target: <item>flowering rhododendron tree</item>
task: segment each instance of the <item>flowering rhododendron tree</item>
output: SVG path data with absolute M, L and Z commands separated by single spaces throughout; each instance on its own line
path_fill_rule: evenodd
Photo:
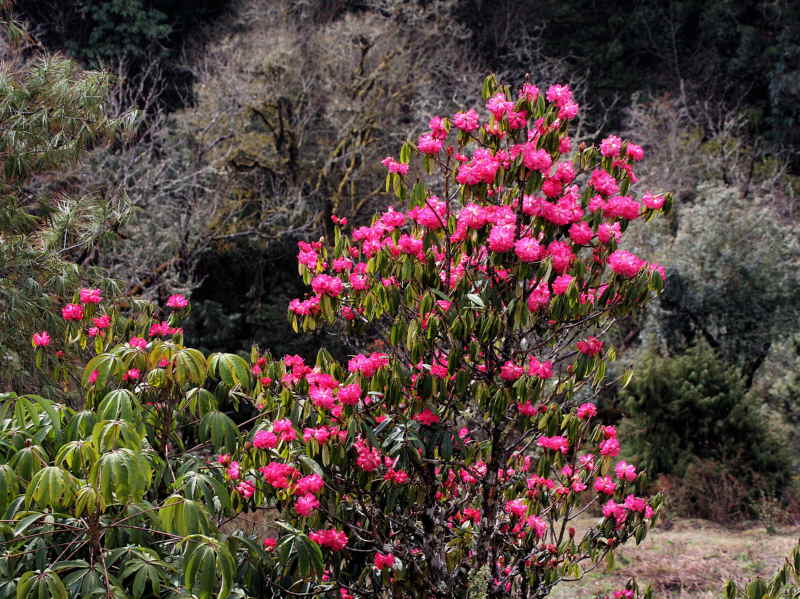
M 30 339 L 39 363 L 77 397 L 74 409 L 41 397 L 4 395 L 0 412 L 0 542 L 8 551 L 0 571 L 0 596 L 123 596 L 122 588 L 138 597 L 290 597 L 543 597 L 560 581 L 578 578 L 632 536 L 641 541 L 652 523 L 661 499 L 644 497 L 645 476 L 619 458 L 620 444 L 614 427 L 600 425 L 592 398 L 616 354 L 605 335 L 616 319 L 638 309 L 662 287 L 663 269 L 617 247 L 630 219 L 650 217 L 669 207 L 670 197 L 639 203 L 629 191 L 642 148 L 610 136 L 599 147 L 572 148 L 567 127 L 579 110 L 568 87 L 555 85 L 543 92 L 526 84 L 516 96 L 489 77 L 484 83 L 485 115 L 473 110 L 430 121 L 429 130 L 386 161 L 388 187 L 402 203 L 352 230 L 338 217 L 332 242 L 301 243 L 297 261 L 310 293 L 289 303 L 289 318 L 298 331 L 338 322 L 344 338 L 365 340 L 345 365 L 322 350 L 313 362 L 294 355 L 275 358 L 254 348 L 248 360 L 232 354 L 205 354 L 185 346 L 179 321 L 192 308 L 183 296 L 170 296 L 163 313 L 144 303 L 118 309 L 95 289 L 80 290 L 61 310 L 67 337 L 58 340 L 41 330 Z M 242 512 L 262 513 L 272 532 L 257 539 L 237 528 Z M 596 525 L 578 533 L 573 521 L 585 513 L 597 513 Z M 76 388 L 74 369 L 83 368 Z
M 341 320 L 346 334 L 374 339 L 373 347 L 341 366 L 323 352 L 312 365 L 294 355 L 258 365 L 268 377 L 258 384 L 263 419 L 256 428 L 268 431 L 288 418 L 295 427 L 270 447 L 237 453 L 238 476 L 255 490 L 246 498 L 253 508 L 276 507 L 291 534 L 277 544 L 283 560 L 295 559 L 298 534 L 323 549 L 324 578 L 292 588 L 306 592 L 338 589 L 342 596 L 466 597 L 471 592 L 490 597 L 542 597 L 560 580 L 574 578 L 631 536 L 643 538 L 659 502 L 642 497 L 643 478 L 632 465 L 615 460 L 621 449 L 614 428 L 597 425 L 591 395 L 601 385 L 615 350 L 601 339 L 617 318 L 637 309 L 663 286 L 664 269 L 618 247 L 630 220 L 651 217 L 669 205 L 670 197 L 647 194 L 641 202 L 630 193 L 642 148 L 611 135 L 597 147 L 573 148 L 568 135 L 569 122 L 579 111 L 568 87 L 555 85 L 544 92 L 526 84 L 516 97 L 489 77 L 483 86 L 488 116 L 472 111 L 430 121 L 428 131 L 403 147 L 398 158 L 388 157 L 386 185 L 407 208 L 390 208 L 369 224 L 349 231 L 339 222 L 332 243 L 300 243 L 299 270 L 313 293 L 290 302 L 290 318 L 298 331 Z M 578 536 L 570 522 L 593 505 L 604 515 L 598 525 Z M 300 488 L 308 468 L 325 483 L 313 494 Z

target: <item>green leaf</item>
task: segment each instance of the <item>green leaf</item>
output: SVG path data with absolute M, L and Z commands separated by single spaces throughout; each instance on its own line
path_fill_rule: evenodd
M 29 484 L 25 495 L 27 508 L 33 501 L 40 507 L 46 507 L 55 508 L 67 505 L 77 492 L 78 481 L 72 474 L 56 466 L 50 466 L 38 471 Z
M 188 384 L 199 386 L 203 384 L 206 380 L 208 367 L 205 358 L 201 352 L 195 349 L 189 348 L 185 348 L 175 353 L 173 359 L 175 380 L 182 386 Z
M 90 386 L 89 379 L 93 371 L 97 371 L 97 377 L 94 383 L 95 389 L 101 389 L 105 388 L 110 377 L 121 377 L 125 370 L 123 361 L 117 355 L 110 353 L 103 353 L 91 359 L 85 366 L 82 377 L 82 385 L 85 389 Z
M 228 452 L 232 452 L 236 447 L 239 436 L 238 428 L 231 418 L 219 411 L 213 411 L 206 414 L 201 420 L 199 430 L 200 440 L 205 441 L 210 439 L 215 449 L 223 449 Z
M 226 385 L 230 388 L 240 385 L 244 389 L 250 389 L 252 386 L 252 377 L 249 366 L 245 360 L 236 354 L 224 353 L 215 353 L 210 356 L 208 360 L 209 369 L 212 375 L 218 378 Z

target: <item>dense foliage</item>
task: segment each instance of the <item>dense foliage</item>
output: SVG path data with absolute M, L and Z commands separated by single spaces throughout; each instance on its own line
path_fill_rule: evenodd
M 35 395 L 6 394 L 2 403 L 4 543 L 8 550 L 2 582 L 6 594 L 75 596 L 132 591 L 135 596 L 230 595 L 275 597 L 297 592 L 317 595 L 413 597 L 543 596 L 562 579 L 577 577 L 631 537 L 644 538 L 661 500 L 642 497 L 647 479 L 630 464 L 614 460 L 621 448 L 614 428 L 597 424 L 592 399 L 616 353 L 600 339 L 619 317 L 638 309 L 663 286 L 663 272 L 616 245 L 630 220 L 655 216 L 671 199 L 647 193 L 640 202 L 629 195 L 634 163 L 643 157 L 642 148 L 613 136 L 573 154 L 567 128 L 578 109 L 567 86 L 553 85 L 544 93 L 527 83 L 515 99 L 489 77 L 483 90 L 488 116 L 469 111 L 430 120 L 430 131 L 385 160 L 387 189 L 408 203 L 408 211 L 390 209 L 348 235 L 338 216 L 332 245 L 301 243 L 297 261 L 314 294 L 288 304 L 293 325 L 303 330 L 340 320 L 344 334 L 378 340 L 379 350 L 356 355 L 344 366 L 322 350 L 312 368 L 298 355 L 276 360 L 254 348 L 249 362 L 234 354 L 209 354 L 185 346 L 178 323 L 189 303 L 181 294 L 167 299 L 168 319 L 148 303 L 118 308 L 97 289 L 83 288 L 60 311 L 67 328 L 63 343 L 43 331 L 32 336 L 38 362 L 70 391 L 72 407 Z M 260 540 L 224 525 L 250 510 L 268 515 L 277 534 Z M 569 523 L 594 505 L 603 512 L 598 524 L 578 536 Z

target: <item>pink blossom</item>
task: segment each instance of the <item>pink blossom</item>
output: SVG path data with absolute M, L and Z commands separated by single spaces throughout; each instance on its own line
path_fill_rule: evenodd
M 393 567 L 395 559 L 393 553 L 384 554 L 380 552 L 376 552 L 374 558 L 373 562 L 375 567 L 379 570 L 390 569 Z
M 311 532 L 308 535 L 309 539 L 318 544 L 329 548 L 335 551 L 343 550 L 347 545 L 349 539 L 343 531 L 338 531 L 334 529 L 328 529 L 324 530 L 319 530 Z
M 606 223 L 599 224 L 597 235 L 598 238 L 601 243 L 608 243 L 613 239 L 617 241 L 621 238 L 621 230 L 619 221 L 612 224 Z
M 508 361 L 502 365 L 500 375 L 503 380 L 510 381 L 514 381 L 521 377 L 524 374 L 525 370 L 523 367 L 517 365 L 510 361 Z
M 552 285 L 553 293 L 557 295 L 561 295 L 565 293 L 574 279 L 573 275 L 564 274 L 559 276 L 554 280 Z
M 395 160 L 391 157 L 387 157 L 380 163 L 387 168 L 390 173 L 394 173 L 402 175 L 406 175 L 409 169 L 409 165 L 401 163 Z
M 646 502 L 643 498 L 634 496 L 633 494 L 627 496 L 624 503 L 624 507 L 632 511 L 641 512 L 645 512 Z
M 599 452 L 601 455 L 615 457 L 619 454 L 620 450 L 620 445 L 618 441 L 615 437 L 611 437 L 601 442 L 599 446 Z
M 642 197 L 642 201 L 646 207 L 650 209 L 655 210 L 661 209 L 665 201 L 665 197 L 661 195 L 654 195 L 647 193 Z
M 251 482 L 247 481 L 241 481 L 236 488 L 237 492 L 246 498 L 251 498 L 255 491 L 255 486 Z
M 51 337 L 47 331 L 42 331 L 33 334 L 32 339 L 32 343 L 34 347 L 44 347 L 49 345 L 51 341 Z
M 440 417 L 434 413 L 428 408 L 426 408 L 420 413 L 416 414 L 413 418 L 415 420 L 426 426 L 431 426 L 436 423 L 440 422 Z
M 523 262 L 535 262 L 541 259 L 544 249 L 538 241 L 530 237 L 523 237 L 516 241 L 514 245 L 515 255 Z
M 575 243 L 579 245 L 585 245 L 591 242 L 594 235 L 594 232 L 587 222 L 581 221 L 571 225 L 569 232 L 570 239 Z
M 488 246 L 492 251 L 501 253 L 510 251 L 511 249 L 515 247 L 515 227 L 511 225 L 492 226 L 488 239 Z
M 324 481 L 318 474 L 312 474 L 303 477 L 298 480 L 296 486 L 295 494 L 300 495 L 310 495 L 308 494 L 317 495 L 324 487 Z
M 552 241 L 547 247 L 547 253 L 552 259 L 553 269 L 559 273 L 564 273 L 570 266 L 575 258 L 575 255 L 568 243 L 560 241 Z
M 454 126 L 463 131 L 470 132 L 479 128 L 479 118 L 478 113 L 473 109 L 471 109 L 466 112 L 459 112 L 453 115 L 451 119 Z
M 537 445 L 544 448 L 556 451 L 560 451 L 563 455 L 567 453 L 569 446 L 566 437 L 562 436 L 554 436 L 550 437 L 542 436 L 537 441 Z
M 334 298 L 339 296 L 343 290 L 343 282 L 337 277 L 321 274 L 313 278 L 311 282 L 312 288 L 317 295 L 327 295 Z
M 550 379 L 553 375 L 553 365 L 552 361 L 546 361 L 540 362 L 536 357 L 531 357 L 528 371 L 531 376 L 535 376 L 542 379 Z
M 620 190 L 618 184 L 612 175 L 605 171 L 600 169 L 595 169 L 590 176 L 589 184 L 598 192 L 604 195 L 609 196 L 617 193 Z
M 597 409 L 595 404 L 589 402 L 585 402 L 579 406 L 576 412 L 578 418 L 583 420 L 587 420 L 593 418 L 597 413 Z
M 298 478 L 300 474 L 298 470 L 291 465 L 273 461 L 268 464 L 258 469 L 267 483 L 276 488 L 289 488 L 292 479 Z
M 609 218 L 622 218 L 628 220 L 636 219 L 640 213 L 640 207 L 639 203 L 629 197 L 616 195 L 608 199 L 603 210 L 604 217 Z
M 351 372 L 358 372 L 367 378 L 371 378 L 379 369 L 389 364 L 388 355 L 381 353 L 373 353 L 368 356 L 359 354 L 348 361 L 348 370 Z
M 97 370 L 93 370 L 90 374 L 87 379 L 87 381 L 90 385 L 95 383 L 97 380 L 99 374 Z
M 624 505 L 618 504 L 612 500 L 608 500 L 601 510 L 605 518 L 609 518 L 613 517 L 618 525 L 624 522 L 627 517 L 627 511 Z
M 620 153 L 622 142 L 618 136 L 610 135 L 600 142 L 600 148 L 601 154 L 606 157 L 612 157 L 616 156 Z
M 644 157 L 644 151 L 641 146 L 635 144 L 629 143 L 626 151 L 628 156 L 634 161 L 641 161 Z
M 278 438 L 273 432 L 261 430 L 256 432 L 253 438 L 253 446 L 259 449 L 268 449 L 275 448 L 278 443 Z
M 618 479 L 628 481 L 632 481 L 636 479 L 637 475 L 636 470 L 634 466 L 624 461 L 621 461 L 616 464 L 615 468 L 615 472 Z
M 522 518 L 528 510 L 527 506 L 523 500 L 517 499 L 506 501 L 505 508 L 506 512 L 513 515 L 518 518 Z
M 535 312 L 544 307 L 548 307 L 550 300 L 550 293 L 546 281 L 542 281 L 532 291 L 527 300 L 527 305 L 530 310 Z
M 147 346 L 147 342 L 144 338 L 136 337 L 131 337 L 128 343 L 130 346 L 139 349 L 145 350 Z
M 616 484 L 610 477 L 606 476 L 596 477 L 593 487 L 595 491 L 609 495 L 613 495 L 616 490 Z
M 268 537 L 263 539 L 262 544 L 266 552 L 272 552 L 276 548 L 278 543 L 276 538 L 272 537 Z
M 165 306 L 176 309 L 181 309 L 186 308 L 189 304 L 188 300 L 183 295 L 179 294 L 170 295 Z
M 541 149 L 536 149 L 535 144 L 529 143 L 523 145 L 521 149 L 522 150 L 523 162 L 528 169 L 538 171 L 544 173 L 548 171 L 553 163 L 549 153 L 545 150 Z
M 568 85 L 555 84 L 549 87 L 546 93 L 546 97 L 548 101 L 560 107 L 568 103 L 573 101 L 572 91 Z
M 601 352 L 604 345 L 602 341 L 593 336 L 591 336 L 584 340 L 576 343 L 579 352 L 590 357 L 596 355 Z
M 102 330 L 108 328 L 111 323 L 111 318 L 109 314 L 105 314 L 100 316 L 92 318 L 92 321 L 97 328 Z
M 513 102 L 507 100 L 503 93 L 497 93 L 488 100 L 485 108 L 498 120 L 502 119 L 505 114 L 513 110 L 514 106 Z
M 302 517 L 309 517 L 320 505 L 319 500 L 312 494 L 306 494 L 296 499 L 294 506 L 295 512 Z
M 646 262 L 633 254 L 624 250 L 617 250 L 608 257 L 608 265 L 614 272 L 626 278 L 630 278 L 636 276 L 646 264 Z
M 356 405 L 359 401 L 362 394 L 362 390 L 359 384 L 353 383 L 340 388 L 337 396 L 340 402 L 345 405 Z
M 79 299 L 82 304 L 99 304 L 102 300 L 102 296 L 100 288 L 82 288 L 79 293 Z
M 531 102 L 535 101 L 539 95 L 539 89 L 535 85 L 528 83 L 523 84 L 520 92 L 519 97 L 528 101 Z
M 443 141 L 434 137 L 428 133 L 420 135 L 417 141 L 417 147 L 420 152 L 424 154 L 433 155 L 438 154 L 441 150 L 443 146 Z
M 84 314 L 84 310 L 82 305 L 76 304 L 70 304 L 65 305 L 61 310 L 62 318 L 65 320 L 74 320 L 78 321 L 83 319 Z

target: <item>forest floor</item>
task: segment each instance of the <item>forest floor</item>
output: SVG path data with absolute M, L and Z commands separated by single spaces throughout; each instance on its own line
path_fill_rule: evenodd
M 551 594 L 549 599 L 586 599 L 623 587 L 630 577 L 635 577 L 642 589 L 651 584 L 657 599 L 712 599 L 720 596 L 723 584 L 728 578 L 742 584 L 758 576 L 769 578 L 776 572 L 800 537 L 800 526 L 782 527 L 769 534 L 763 524 L 752 523 L 733 528 L 726 528 L 704 520 L 685 519 L 674 521 L 669 529 L 657 528 L 651 531 L 639 547 L 632 541 L 617 551 L 614 568 L 610 571 L 602 566 L 579 581 L 559 584 Z

